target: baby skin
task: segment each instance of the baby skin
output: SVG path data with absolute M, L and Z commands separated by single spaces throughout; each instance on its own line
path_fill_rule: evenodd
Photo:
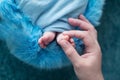
M 68 41 L 74 46 L 75 46 L 74 41 L 73 39 L 66 35 L 62 33 L 50 32 L 45 32 L 42 37 L 38 40 L 38 42 L 41 48 L 46 48 L 49 43 L 52 42 L 56 37 L 57 42 L 60 40 L 64 39 Z

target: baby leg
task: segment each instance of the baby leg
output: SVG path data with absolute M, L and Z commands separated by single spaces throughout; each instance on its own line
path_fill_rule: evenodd
M 56 35 L 56 32 L 45 32 L 41 38 L 40 38 L 38 42 L 41 47 L 42 48 L 46 48 L 47 45 L 52 41 L 53 41 Z

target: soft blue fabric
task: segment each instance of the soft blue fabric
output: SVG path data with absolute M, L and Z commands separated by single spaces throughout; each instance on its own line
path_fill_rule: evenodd
M 20 10 L 19 6 L 16 5 L 14 1 L 15 0 L 0 0 L 0 39 L 1 39 L 6 42 L 6 44 L 8 47 L 11 53 L 12 54 L 21 60 L 25 62 L 38 68 L 47 69 L 52 69 L 59 68 L 70 65 L 70 61 L 69 61 L 60 47 L 56 42 L 57 41 L 53 41 L 51 44 L 50 43 L 46 49 L 41 49 L 38 44 L 37 42 L 38 42 L 39 37 L 41 37 L 43 33 L 43 29 L 40 28 L 42 27 L 36 26 L 34 23 L 33 25 L 31 19 Z M 88 3 L 85 13 L 85 16 L 89 19 L 92 24 L 96 25 L 100 22 L 98 21 L 100 18 L 102 13 L 102 9 L 104 1 L 105 0 L 89 0 Z M 76 39 L 75 38 L 76 48 L 80 53 L 82 51 L 84 47 L 82 47 L 83 45 L 80 40 Z
M 73 27 L 68 24 L 68 18 L 72 17 L 74 18 L 78 18 L 79 15 L 84 13 L 86 9 L 88 2 L 88 0 L 46 0 L 48 1 L 42 0 L 16 0 L 16 3 L 24 13 L 30 17 L 32 21 L 32 23 L 42 27 L 42 29 L 45 31 L 49 31 L 62 32 L 64 31 L 73 29 Z

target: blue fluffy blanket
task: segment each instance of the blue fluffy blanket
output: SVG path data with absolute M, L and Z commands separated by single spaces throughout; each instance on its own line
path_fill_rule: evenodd
M 35 25 L 31 23 L 30 19 L 24 14 L 14 2 L 14 0 L 0 0 L 0 39 L 6 42 L 6 44 L 8 47 L 11 53 L 12 54 L 21 60 L 27 63 L 36 67 L 41 68 L 48 69 L 59 68 L 70 65 L 70 61 L 69 61 L 60 47 L 56 42 L 57 41 L 54 41 L 45 49 L 40 48 L 38 44 L 38 40 L 40 36 L 41 37 L 43 32 L 42 29 Z M 99 24 L 99 20 L 101 16 L 102 12 L 102 8 L 104 3 L 104 0 L 89 0 L 89 5 L 88 3 L 87 9 L 84 15 L 85 15 L 90 22 L 94 25 L 98 25 Z M 83 49 L 83 45 L 81 41 L 75 38 L 76 48 L 80 53 Z

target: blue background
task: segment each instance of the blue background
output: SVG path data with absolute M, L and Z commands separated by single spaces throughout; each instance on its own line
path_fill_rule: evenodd
M 105 80 L 120 80 L 120 34 L 119 36 L 120 28 L 120 9 L 119 11 L 120 4 L 120 0 L 106 0 L 106 3 L 104 9 L 103 15 L 101 19 L 101 25 L 96 28 L 98 32 L 98 39 L 101 46 L 103 55 L 102 68 Z M 66 67 L 62 69 L 52 70 L 51 71 L 45 70 L 40 70 L 33 67 L 22 62 L 17 59 L 12 55 L 9 52 L 6 47 L 1 46 L 6 44 L 0 40 L 0 80 L 74 80 L 76 79 L 75 75 L 71 66 L 70 67 Z

